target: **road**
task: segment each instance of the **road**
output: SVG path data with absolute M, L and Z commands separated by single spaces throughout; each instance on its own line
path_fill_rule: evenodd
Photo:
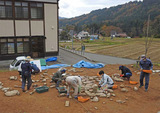
M 83 57 L 80 52 L 76 51 L 72 51 L 77 54 L 74 54 L 70 51 L 63 49 L 60 48 L 60 58 L 64 60 L 64 62 L 68 63 L 67 64 L 71 63 L 72 64 L 77 62 L 81 60 L 89 61 L 89 62 L 93 63 L 97 62 L 97 63 L 112 64 L 135 64 L 136 62 L 136 60 L 134 60 L 122 58 L 115 57 L 103 55 L 96 54 L 84 52 Z M 78 54 L 80 55 L 77 55 Z
M 84 60 L 88 62 L 95 63 L 113 64 L 132 64 L 137 63 L 135 62 L 137 61 L 133 60 L 122 58 L 115 57 L 103 55 L 94 54 L 85 52 L 83 56 L 82 56 L 80 52 L 75 51 L 73 52 L 66 50 L 60 48 L 59 51 L 59 56 L 57 56 L 58 60 L 58 63 L 65 64 L 69 64 L 71 65 L 76 63 L 82 60 Z M 14 60 L 7 60 L 3 61 L 0 61 L 0 70 L 3 69 L 7 69 L 9 68 L 9 64 Z

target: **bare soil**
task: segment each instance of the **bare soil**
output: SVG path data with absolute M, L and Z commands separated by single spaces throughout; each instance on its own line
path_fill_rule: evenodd
M 159 83 L 160 79 L 159 73 L 153 73 L 150 77 L 150 81 L 148 93 L 144 91 L 144 87 L 140 88 L 138 91 L 134 91 L 133 88 L 135 86 L 139 87 L 139 84 L 135 85 L 131 85 L 128 81 L 120 82 L 115 82 L 118 86 L 118 89 L 114 89 L 114 93 L 116 94 L 116 97 L 106 98 L 98 98 L 101 100 L 98 102 L 91 102 L 90 100 L 84 103 L 78 103 L 76 100 L 67 98 L 68 97 L 58 97 L 59 94 L 57 89 L 55 88 L 50 88 L 48 92 L 40 93 L 35 92 L 32 96 L 28 93 L 33 91 L 33 88 L 27 93 L 22 92 L 21 88 L 14 88 L 14 85 L 18 85 L 21 86 L 21 82 L 19 81 L 19 76 L 17 71 L 7 71 L 5 72 L 0 72 L 0 80 L 4 85 L 2 86 L 7 87 L 11 87 L 20 91 L 20 95 L 19 96 L 7 97 L 4 95 L 4 92 L 0 91 L 0 113 L 90 113 L 144 113 L 157 113 L 160 109 L 160 87 Z M 119 73 L 118 66 L 120 65 L 107 65 L 103 68 L 99 69 L 89 69 L 85 68 L 75 69 L 80 72 L 76 72 L 71 72 L 67 71 L 67 73 L 74 75 L 89 76 L 96 76 L 96 75 L 100 70 L 104 70 L 106 74 L 110 75 L 110 76 L 114 74 L 115 73 Z M 133 71 L 133 75 L 131 78 L 132 81 L 139 81 L 138 69 L 134 68 L 133 67 L 132 69 L 130 65 L 126 65 Z M 121 89 L 119 86 L 123 83 L 129 91 L 124 93 L 119 90 Z M 33 74 L 31 79 L 35 80 L 39 80 L 41 75 L 44 71 L 39 74 L 34 76 Z M 57 69 L 49 69 L 48 71 L 48 75 L 51 75 L 57 71 Z M 49 78 L 46 83 L 47 83 L 47 87 L 51 85 L 50 80 L 52 79 L 48 76 L 45 76 L 45 78 Z M 17 76 L 18 80 L 14 81 L 15 80 L 9 80 L 10 75 L 11 76 Z M 117 103 L 116 100 L 122 100 L 126 101 L 125 103 L 121 104 Z M 69 107 L 65 107 L 65 101 L 69 101 L 70 102 L 70 106 Z M 40 82 L 38 83 L 32 83 L 34 84 L 38 84 L 38 86 L 42 86 L 44 82 Z M 160 68 L 155 66 L 154 69 L 158 69 Z M 73 67 L 69 67 L 66 69 L 70 69 Z M 96 111 L 95 107 L 99 108 Z M 109 99 L 113 99 L 112 101 Z M 80 71 L 83 70 L 81 73 Z

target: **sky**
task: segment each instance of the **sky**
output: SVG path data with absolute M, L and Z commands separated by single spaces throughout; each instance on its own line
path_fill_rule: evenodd
M 114 6 L 117 6 L 118 5 L 127 3 L 131 1 L 136 1 L 134 0 L 59 0 L 59 16 L 62 17 L 70 18 L 78 16 L 85 14 L 87 14 L 94 10 L 100 9 L 107 8 Z M 138 1 L 143 1 L 141 0 L 135 0 Z

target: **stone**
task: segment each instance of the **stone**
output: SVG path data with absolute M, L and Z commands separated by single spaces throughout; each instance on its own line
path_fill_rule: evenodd
M 108 92 L 112 93 L 115 92 L 111 89 L 107 89 Z
M 51 85 L 50 88 L 55 88 L 56 86 L 55 85 Z
M 47 73 L 43 73 L 44 76 L 47 76 L 49 74 Z
M 69 101 L 66 101 L 65 104 L 66 107 L 69 107 L 70 103 Z
M 135 91 L 138 91 L 138 88 L 136 86 L 132 89 Z
M 17 80 L 17 76 L 12 76 L 11 75 L 10 80 Z
M 100 97 L 106 97 L 107 95 L 103 93 L 102 94 L 101 92 Z
M 14 85 L 15 88 L 21 88 L 23 86 Z
M 125 88 L 122 88 L 121 91 L 123 92 L 127 92 L 129 91 Z
M 110 101 L 113 101 L 113 99 L 110 99 Z
M 22 78 L 20 78 L 19 81 L 22 82 Z
M 91 87 L 93 88 L 93 93 L 96 93 L 98 88 L 98 86 L 99 85 L 95 84 Z
M 110 98 L 111 94 L 112 93 L 108 93 L 107 96 L 107 98 Z
M 98 102 L 99 100 L 99 98 L 95 96 L 91 101 L 94 102 Z
M 0 89 L 2 89 L 4 87 L 0 85 Z
M 39 86 L 37 84 L 33 84 L 32 86 L 33 88 L 37 88 Z
M 106 102 L 103 102 L 104 105 Z
M 34 92 L 30 92 L 30 95 L 34 94 Z
M 125 101 L 120 100 L 116 100 L 117 103 L 125 103 Z
M 140 75 L 141 72 L 137 72 L 137 75 Z
M 89 89 L 89 92 L 93 93 L 93 89 Z
M 120 78 L 116 77 L 117 75 L 114 75 L 112 76 L 113 80 L 114 80 L 118 82 L 122 82 L 125 81 Z M 118 76 L 119 76 L 120 75 L 118 75 Z
M 93 107 L 97 110 L 99 108 L 97 107 Z
M 42 82 L 46 82 L 46 79 L 43 79 Z
M 63 97 L 66 96 L 66 93 L 63 93 L 59 94 L 59 97 Z
M 47 83 L 44 83 L 44 86 L 47 86 Z
M 114 97 L 117 95 L 114 94 L 110 94 Z
M 124 88 L 125 86 L 126 85 L 122 84 L 121 83 L 120 88 Z
M 35 80 L 32 80 L 32 83 L 35 83 Z
M 11 97 L 10 96 L 20 95 L 20 94 L 18 90 L 13 90 L 11 91 L 7 91 L 5 94 L 5 96 Z
M 128 100 L 128 98 L 125 98 L 125 100 Z
M 8 91 L 10 88 L 2 88 L 1 90 L 4 92 Z
M 105 91 L 101 90 L 97 90 L 97 93 L 103 93 Z
M 69 95 L 69 99 L 72 99 L 72 97 L 73 96 Z
M 0 85 L 2 85 L 2 82 L 0 82 Z
M 90 91 L 85 91 L 86 94 L 91 97 L 91 96 L 95 96 L 95 94 L 93 93 L 88 92 Z

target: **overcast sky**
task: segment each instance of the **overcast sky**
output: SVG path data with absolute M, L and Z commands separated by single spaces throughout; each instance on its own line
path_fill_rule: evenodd
M 127 3 L 131 1 L 136 1 L 134 0 L 59 0 L 59 16 L 61 17 L 72 18 L 70 17 L 80 16 L 80 15 L 89 13 L 93 10 L 106 8 L 106 7 L 108 8 L 114 6 L 116 6 L 122 4 Z M 141 0 L 136 0 L 139 1 Z

